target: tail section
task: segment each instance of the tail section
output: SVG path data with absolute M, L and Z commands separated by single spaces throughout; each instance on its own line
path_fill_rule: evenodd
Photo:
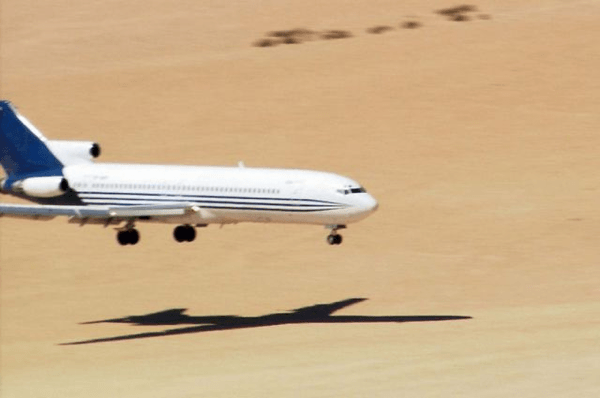
M 47 145 L 48 141 L 26 118 L 20 115 L 10 102 L 2 100 L 0 104 L 0 163 L 8 177 L 2 185 L 4 189 L 10 188 L 15 181 L 30 177 L 61 176 L 63 165 L 50 150 Z

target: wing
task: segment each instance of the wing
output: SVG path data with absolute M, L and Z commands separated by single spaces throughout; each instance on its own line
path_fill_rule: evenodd
M 72 222 L 110 223 L 139 218 L 163 218 L 182 216 L 199 212 L 200 208 L 194 204 L 182 202 L 156 205 L 124 206 L 69 206 L 47 205 L 32 205 L 0 204 L 0 217 L 7 217 L 22 218 L 38 220 L 49 220 L 59 216 L 64 216 L 69 217 Z

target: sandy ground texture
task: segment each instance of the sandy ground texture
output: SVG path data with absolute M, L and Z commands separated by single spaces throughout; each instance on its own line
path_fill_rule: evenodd
M 172 2 L 156 0 L 66 1 L 2 0 L 0 31 L 0 92 L 51 138 L 96 140 L 103 145 L 102 161 L 233 165 L 242 159 L 247 165 L 328 170 L 357 179 L 381 202 L 377 214 L 347 229 L 343 246 L 329 247 L 322 227 L 249 224 L 202 229 L 194 244 L 176 244 L 170 226 L 141 225 L 141 243 L 134 247 L 118 247 L 113 229 L 73 226 L 60 219 L 47 222 L 0 220 L 1 300 L 1 398 L 28 397 L 581 397 L 600 397 L 600 211 L 600 1 L 549 0 L 479 1 L 457 21 L 434 11 L 460 5 L 449 0 L 340 0 L 186 1 Z M 256 42 L 284 29 L 301 31 L 299 43 L 257 47 Z M 350 32 L 336 41 L 321 32 Z M 122 322 L 86 323 L 117 318 Z

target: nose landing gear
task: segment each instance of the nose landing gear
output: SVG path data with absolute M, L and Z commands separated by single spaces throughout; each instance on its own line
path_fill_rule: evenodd
M 325 227 L 329 229 L 330 228 L 331 232 L 327 237 L 327 243 L 330 245 L 339 245 L 342 243 L 343 239 L 342 235 L 340 235 L 337 231 L 340 229 L 344 229 L 347 227 L 344 225 L 334 225 L 330 226 Z

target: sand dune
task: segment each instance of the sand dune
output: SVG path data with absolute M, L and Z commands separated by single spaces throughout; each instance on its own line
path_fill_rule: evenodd
M 73 396 L 352 397 L 597 397 L 600 391 L 599 259 L 599 135 L 600 5 L 595 1 L 534 0 L 472 3 L 469 21 L 458 23 L 435 12 L 462 5 L 444 0 L 410 1 L 182 1 L 175 7 L 163 1 L 39 2 L 4 0 L 0 24 L 0 91 L 51 138 L 96 140 L 103 145 L 102 161 L 233 165 L 243 159 L 248 166 L 289 167 L 328 170 L 357 179 L 381 202 L 378 213 L 347 230 L 343 246 L 327 246 L 324 228 L 287 225 L 245 225 L 202 229 L 194 245 L 177 245 L 168 226 L 141 226 L 141 244 L 124 248 L 116 245 L 114 231 L 93 226 L 80 228 L 57 219 L 46 223 L 0 219 L 1 313 L 1 397 Z M 340 29 L 354 34 L 346 40 L 310 40 L 299 46 L 255 47 L 251 43 L 273 32 L 299 28 L 315 32 Z M 352 298 L 364 298 L 325 316 L 317 310 Z M 384 34 L 368 34 L 366 29 L 377 26 L 394 27 Z M 400 29 L 405 21 L 419 21 L 420 29 Z M 296 319 L 293 309 L 318 308 Z M 153 338 L 105 339 L 144 334 Z M 350 322 L 383 319 L 414 322 Z M 125 322 L 83 323 L 128 318 Z M 96 344 L 61 345 L 103 340 Z

